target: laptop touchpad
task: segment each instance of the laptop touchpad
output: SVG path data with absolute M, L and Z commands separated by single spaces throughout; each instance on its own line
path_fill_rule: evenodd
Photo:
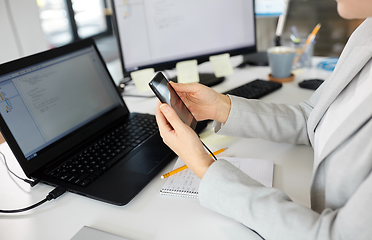
M 163 148 L 162 147 L 156 148 L 152 146 L 144 148 L 133 156 L 131 158 L 129 161 L 125 162 L 123 166 L 127 169 L 136 172 L 143 174 L 148 174 L 165 159 L 170 153 L 169 149 Z

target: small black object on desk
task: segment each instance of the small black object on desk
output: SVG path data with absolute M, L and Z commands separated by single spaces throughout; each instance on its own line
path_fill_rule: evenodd
M 228 94 L 246 98 L 249 99 L 258 99 L 264 96 L 277 90 L 282 87 L 281 83 L 264 80 L 260 79 L 257 79 L 252 81 L 235 88 L 230 90 L 226 92 L 224 92 L 224 94 Z
M 308 79 L 306 80 L 305 80 L 299 83 L 299 86 L 302 88 L 310 89 L 315 90 L 325 81 L 321 79 Z
M 216 77 L 214 73 L 199 73 L 199 77 L 200 83 L 209 87 L 215 86 L 216 85 L 224 81 L 225 79 L 225 77 Z M 174 76 L 176 77 L 169 79 L 174 82 L 178 82 L 177 77 L 178 76 Z
M 268 66 L 268 61 L 267 52 L 265 51 L 262 51 L 258 52 L 252 53 L 245 55 L 243 55 L 243 62 L 239 65 L 236 67 L 241 68 L 242 68 L 246 66 L 246 65 L 261 66 Z

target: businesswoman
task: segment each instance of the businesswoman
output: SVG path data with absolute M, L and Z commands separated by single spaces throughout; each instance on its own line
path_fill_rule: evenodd
M 223 159 L 215 162 L 207 154 L 195 133 L 181 121 L 170 106 L 159 103 L 155 113 L 162 138 L 179 156 L 201 180 L 199 195 L 200 203 L 204 206 L 234 219 L 253 229 L 266 239 L 372 239 L 372 59 L 372 0 L 337 0 L 339 14 L 345 18 L 367 18 L 352 35 L 347 44 L 332 75 L 327 79 L 308 101 L 295 106 L 262 102 L 257 100 L 250 100 L 219 94 L 207 87 L 197 84 L 172 84 L 198 120 L 209 119 L 215 120 L 215 129 L 217 133 L 242 137 L 263 138 L 271 141 L 311 145 L 314 150 L 314 163 L 311 190 L 311 209 L 292 202 L 286 194 L 278 189 L 265 187 L 245 174 Z

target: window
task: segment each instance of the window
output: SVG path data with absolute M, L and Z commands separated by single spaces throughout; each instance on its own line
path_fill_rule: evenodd
M 75 17 L 74 18 L 76 22 L 77 30 L 79 38 L 85 38 L 93 36 L 101 33 L 107 31 L 107 24 L 106 19 L 104 13 L 104 9 L 105 7 L 102 0 L 72 0 L 73 4 L 72 5 Z
M 333 0 L 314 0 L 310 1 L 296 0 L 292 0 L 290 4 L 286 24 L 283 34 L 283 39 L 288 39 L 289 42 L 291 32 L 290 27 L 294 25 L 297 26 L 300 37 L 307 37 L 317 23 L 321 23 L 322 26 L 316 38 L 316 42 L 314 50 L 314 55 L 317 56 L 340 57 L 339 56 L 347 41 L 350 35 L 362 21 L 360 20 L 348 20 L 341 18 L 337 12 L 337 3 Z
M 43 31 L 50 48 L 57 47 L 82 39 L 94 36 L 107 35 L 112 32 L 110 18 L 106 16 L 104 11 L 106 6 L 104 0 L 36 0 L 40 10 L 40 17 Z

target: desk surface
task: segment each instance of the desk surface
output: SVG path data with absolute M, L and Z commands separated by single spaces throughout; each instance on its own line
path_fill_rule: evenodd
M 0 214 L 0 239 L 69 239 L 85 225 L 133 239 L 260 239 L 240 223 L 202 207 L 197 199 L 163 196 L 158 193 L 165 181 L 160 179 L 161 174 L 170 171 L 175 163 L 175 159 L 141 192 L 128 205 L 120 207 L 107 204 L 70 193 L 67 193 L 58 199 L 47 203 L 33 210 L 18 214 Z M 214 135 L 208 128 L 202 135 L 205 142 L 213 151 L 223 147 L 229 148 L 219 156 L 234 156 L 238 157 L 270 159 L 275 162 L 274 179 L 273 186 L 286 192 L 293 201 L 306 206 L 310 205 L 309 194 L 313 160 L 313 152 L 311 147 L 268 142 L 260 139 L 243 139 Z M 40 183 L 32 189 L 24 183 L 10 175 L 2 162 L 0 166 L 0 209 L 16 209 L 28 206 L 42 200 L 54 188 Z M 325 78 L 331 73 L 320 69 L 311 69 L 297 70 L 295 80 L 289 83 L 285 83 L 281 89 L 263 98 L 262 101 L 295 104 L 309 98 L 314 91 L 299 88 L 298 83 L 304 79 L 313 78 Z M 223 83 L 213 88 L 217 91 L 222 92 L 258 78 L 266 79 L 269 72 L 269 67 L 248 67 L 241 69 L 235 69 L 235 73 L 227 78 Z M 157 100 L 153 98 L 144 98 L 124 97 L 126 103 L 131 111 L 153 113 Z M 19 175 L 24 176 L 22 171 L 6 143 L 0 145 L 0 150 L 6 155 L 10 168 Z M 108 65 L 110 71 L 117 82 L 121 79 L 120 63 L 116 61 Z M 210 71 L 211 67 L 207 63 L 200 66 L 200 71 Z M 126 93 L 137 94 L 136 89 L 132 86 L 127 86 Z M 232 59 L 235 66 L 240 62 L 242 58 L 236 57 Z M 170 76 L 175 72 L 169 71 Z

